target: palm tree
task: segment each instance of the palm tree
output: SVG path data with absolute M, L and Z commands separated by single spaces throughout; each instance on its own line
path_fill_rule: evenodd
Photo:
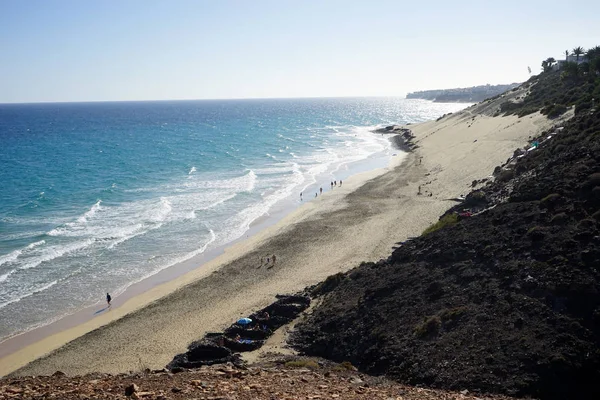
M 568 60 L 569 52 L 569 50 L 565 50 L 565 62 L 569 61 Z
M 556 62 L 556 60 L 552 57 L 550 57 L 542 62 L 543 73 L 544 72 L 548 72 L 552 70 L 552 68 Z
M 585 50 L 580 46 L 573 49 L 573 54 L 576 55 L 576 62 L 578 63 L 580 55 L 581 55 L 585 53 Z
M 586 54 L 588 61 L 591 61 L 592 60 L 600 57 L 600 46 L 596 46 L 594 47 L 589 49 Z

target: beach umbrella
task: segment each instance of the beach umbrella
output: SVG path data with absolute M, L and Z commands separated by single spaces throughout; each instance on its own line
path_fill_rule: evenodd
M 242 318 L 237 321 L 237 324 L 242 325 L 246 325 L 251 323 L 252 321 L 252 319 L 248 318 Z

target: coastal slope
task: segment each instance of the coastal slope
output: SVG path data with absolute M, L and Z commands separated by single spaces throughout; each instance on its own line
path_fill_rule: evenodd
M 596 399 L 600 396 L 596 383 L 600 376 L 600 281 L 598 270 L 600 263 L 600 111 L 593 106 L 592 94 L 600 90 L 600 80 L 567 79 L 552 71 L 537 78 L 510 94 L 513 98 L 503 102 L 500 107 L 522 117 L 513 121 L 520 129 L 537 119 L 538 110 L 550 115 L 559 108 L 557 126 L 532 137 L 532 145 L 522 148 L 515 146 L 513 155 L 494 168 L 489 160 L 481 160 L 481 167 L 494 173 L 494 178 L 484 182 L 473 182 L 474 190 L 418 237 L 401 245 L 388 259 L 362 265 L 347 273 L 330 278 L 326 290 L 318 288 L 314 293 L 322 295 L 322 303 L 305 322 L 297 326 L 296 343 L 303 352 L 336 360 L 348 360 L 365 372 L 386 375 L 402 382 L 442 388 L 465 388 L 486 393 L 493 392 L 547 399 L 582 398 Z M 491 117 L 467 114 L 477 109 L 485 115 L 496 114 L 496 105 L 488 100 L 459 115 L 415 127 L 414 132 L 425 148 L 428 139 L 458 120 L 470 121 L 461 137 L 478 139 L 470 148 L 476 147 L 481 135 L 475 135 L 478 119 L 489 124 L 499 120 Z M 505 152 L 504 141 L 494 142 L 491 134 L 483 145 L 491 158 L 495 151 Z M 434 146 L 440 154 L 454 143 L 437 141 Z M 501 136 L 508 127 L 496 126 L 496 133 Z

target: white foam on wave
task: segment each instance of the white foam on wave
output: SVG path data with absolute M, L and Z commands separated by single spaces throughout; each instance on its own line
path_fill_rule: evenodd
M 88 219 L 88 218 L 92 218 L 101 208 L 101 200 L 98 200 L 89 210 L 77 219 L 77 222 L 82 223 L 86 223 Z
M 255 172 L 251 169 L 247 169 L 243 175 L 227 179 L 206 180 L 201 176 L 195 174 L 178 185 L 172 185 L 174 195 L 125 203 L 112 206 L 101 206 L 100 200 L 87 212 L 74 221 L 66 223 L 46 233 L 50 236 L 68 238 L 68 237 L 93 239 L 98 241 L 98 245 L 111 249 L 131 239 L 160 228 L 165 223 L 181 222 L 196 218 L 196 212 L 211 209 L 233 198 L 239 193 L 253 191 L 258 179 Z
M 49 236 L 66 238 L 70 237 L 96 239 L 102 241 L 127 237 L 136 237 L 164 221 L 172 211 L 172 207 L 168 198 L 162 197 L 158 199 L 151 199 L 125 203 L 117 206 L 100 206 L 100 200 L 85 214 L 74 221 L 66 223 L 47 232 Z
M 149 229 L 144 229 L 144 227 L 141 223 L 133 226 L 128 227 L 129 234 L 127 230 L 123 229 L 118 232 L 120 236 L 111 241 L 107 248 L 112 249 L 118 245 L 131 239 L 144 234 L 151 230 L 160 228 L 163 224 L 158 224 L 153 227 Z
M 294 139 L 283 135 L 281 134 L 277 134 L 278 137 L 288 141 L 295 142 L 296 142 L 298 141 Z
M 45 244 L 47 242 L 44 240 L 40 240 L 40 241 L 32 243 L 27 246 L 28 251 L 29 250 L 41 245 Z
M 182 184 L 177 184 L 165 187 L 164 189 L 175 193 L 188 192 L 200 189 L 224 189 L 241 190 L 239 191 L 247 190 L 246 188 L 254 184 L 253 182 L 256 178 L 254 171 L 248 168 L 243 175 L 227 179 L 206 179 L 206 177 L 198 176 L 192 180 L 188 180 Z
M 22 249 L 17 249 L 19 250 L 15 250 L 8 254 L 4 256 L 0 257 L 0 266 L 4 264 L 8 264 L 14 262 L 22 253 Z
M 308 154 L 296 158 L 306 179 L 301 191 L 305 190 L 326 175 L 333 177 L 345 165 L 366 159 L 375 154 L 390 148 L 390 141 L 386 138 L 382 138 L 371 132 L 377 127 L 371 126 L 334 125 L 330 126 L 310 129 L 319 135 L 310 135 L 311 139 L 320 138 L 319 142 L 313 141 L 315 150 Z
M 253 170 L 249 170 L 248 177 L 249 177 L 247 186 L 246 187 L 245 191 L 247 192 L 251 192 L 255 187 L 257 179 L 257 177 L 254 171 Z
M 343 146 L 328 147 L 328 151 L 334 155 L 336 159 L 333 163 L 333 174 L 337 171 L 344 165 L 365 159 L 374 154 L 382 152 L 390 148 L 391 145 L 388 139 L 380 137 L 372 132 L 377 127 L 373 126 L 350 126 L 346 131 L 340 131 L 336 134 L 342 142 Z
M 267 175 L 278 175 L 287 174 L 293 171 L 295 163 L 289 162 L 283 162 L 285 163 L 269 164 L 263 168 L 256 169 L 256 171 L 261 177 Z
M 18 270 L 14 269 L 2 275 L 0 275 L 0 283 L 6 281 L 8 277 L 17 271 Z
M 205 252 L 209 245 L 211 245 L 216 239 L 215 232 L 211 229 L 209 229 L 209 237 L 207 241 L 199 248 L 178 257 L 173 258 L 169 260 L 160 266 L 149 273 L 145 274 L 139 278 L 130 282 L 126 285 L 115 291 L 115 295 L 118 295 L 124 292 L 130 286 L 148 278 L 156 274 L 165 269 L 181 263 L 186 261 Z M 160 258 L 160 256 L 156 256 L 151 258 L 153 259 Z
M 151 210 L 148 214 L 149 215 L 149 219 L 155 222 L 161 222 L 165 220 L 168 215 L 172 212 L 172 205 L 169 199 L 165 197 L 160 197 L 160 206 L 154 211 Z
M 198 170 L 195 168 L 197 167 L 193 166 L 188 173 L 188 175 L 191 175 Z
M 9 305 L 20 301 L 26 298 L 31 296 L 42 292 L 50 288 L 58 283 L 58 280 L 54 280 L 51 282 L 37 287 L 20 296 L 2 303 L 0 303 L 0 309 L 5 307 Z
M 217 234 L 218 245 L 226 244 L 240 238 L 243 234 L 249 230 L 251 224 L 260 217 L 268 213 L 271 208 L 280 201 L 290 196 L 295 188 L 304 183 L 305 177 L 297 163 L 292 163 L 292 173 L 269 181 L 269 184 L 277 189 L 263 193 L 262 200 L 251 204 L 225 220 L 221 225 L 222 228 Z
M 0 265 L 12 263 L 18 259 L 23 253 L 33 249 L 38 246 L 45 244 L 44 240 L 32 243 L 23 248 L 15 250 L 7 255 L 0 258 Z M 2 282 L 2 277 L 0 277 L 0 282 Z
M 25 270 L 37 267 L 42 264 L 86 248 L 93 244 L 96 240 L 92 239 L 88 239 L 86 240 L 80 241 L 63 245 L 48 246 L 42 249 L 37 256 L 30 257 L 28 262 L 18 268 L 20 270 Z

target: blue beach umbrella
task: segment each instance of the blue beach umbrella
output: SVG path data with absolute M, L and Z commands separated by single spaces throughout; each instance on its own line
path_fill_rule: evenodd
M 237 324 L 242 325 L 246 325 L 251 323 L 253 321 L 249 318 L 242 318 L 237 321 Z

